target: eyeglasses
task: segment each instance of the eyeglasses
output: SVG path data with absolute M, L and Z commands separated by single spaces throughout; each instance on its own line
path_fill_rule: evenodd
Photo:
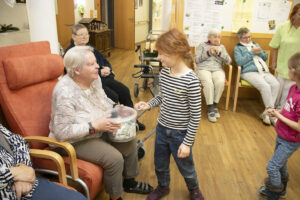
M 247 40 L 252 38 L 250 37 L 252 36 L 245 36 L 240 39 L 247 39 Z
M 77 36 L 82 38 L 87 37 L 89 37 L 89 34 L 74 34 Z

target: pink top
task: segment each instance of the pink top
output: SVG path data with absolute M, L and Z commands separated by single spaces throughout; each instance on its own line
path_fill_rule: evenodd
M 287 118 L 293 121 L 297 122 L 300 118 L 300 89 L 298 89 L 296 85 L 296 84 L 291 86 L 289 92 L 286 103 L 283 108 L 281 112 L 282 115 Z M 280 120 L 278 120 L 276 124 L 276 131 L 279 136 L 287 141 L 297 143 L 295 142 L 300 142 L 300 132 L 297 131 L 293 129 Z

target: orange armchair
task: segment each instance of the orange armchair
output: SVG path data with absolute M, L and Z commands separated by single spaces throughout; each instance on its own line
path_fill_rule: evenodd
M 103 175 L 103 169 L 97 165 L 76 158 L 76 154 L 72 144 L 65 142 L 59 142 L 52 138 L 48 138 L 50 117 L 51 113 L 51 100 L 52 92 L 58 80 L 58 77 L 63 74 L 63 65 L 62 58 L 58 55 L 51 54 L 49 42 L 34 42 L 0 48 L 0 104 L 7 122 L 13 132 L 17 133 L 24 137 L 31 144 L 30 147 L 36 149 L 49 149 L 48 144 L 55 145 L 64 149 L 69 154 L 63 158 L 66 166 L 67 178 L 75 180 L 82 185 L 88 199 L 93 199 L 103 187 L 102 177 Z M 56 175 L 58 170 L 56 166 L 52 161 L 41 158 L 33 160 L 35 168 L 40 168 L 40 171 L 45 171 Z

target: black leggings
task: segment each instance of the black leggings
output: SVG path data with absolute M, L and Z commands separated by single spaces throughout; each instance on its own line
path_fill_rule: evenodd
M 133 102 L 132 102 L 130 93 L 129 88 L 122 83 L 118 81 L 113 78 L 107 77 L 109 78 L 105 78 L 104 82 L 104 86 L 103 88 L 107 96 L 116 103 L 119 103 L 129 107 L 133 107 Z

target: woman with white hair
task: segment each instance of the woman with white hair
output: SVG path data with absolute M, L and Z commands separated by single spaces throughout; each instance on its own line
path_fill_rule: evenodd
M 200 81 L 204 88 L 204 94 L 206 102 L 208 109 L 208 120 L 211 122 L 216 122 L 220 115 L 218 110 L 217 105 L 221 97 L 222 93 L 224 89 L 225 79 L 225 73 L 222 67 L 222 63 L 231 64 L 231 59 L 226 50 L 224 46 L 220 44 L 221 34 L 220 30 L 213 29 L 208 32 L 208 41 L 200 44 L 197 49 L 195 56 L 195 60 L 197 67 L 196 73 Z
M 269 125 L 274 122 L 275 118 L 270 118 L 266 111 L 269 108 L 274 108 L 275 101 L 278 95 L 280 85 L 276 79 L 269 71 L 269 69 L 265 62 L 268 56 L 261 48 L 258 43 L 253 42 L 251 39 L 251 34 L 249 28 L 243 27 L 238 30 L 237 34 L 239 39 L 239 41 L 234 49 L 234 58 L 237 65 L 241 66 L 241 78 L 245 80 L 258 89 L 262 97 L 265 106 L 265 110 L 260 116 L 264 124 Z
M 53 137 L 60 141 L 68 141 L 74 146 L 78 158 L 100 165 L 104 171 L 103 179 L 106 191 L 112 200 L 120 200 L 124 186 L 124 191 L 129 192 L 145 194 L 150 193 L 153 189 L 149 184 L 141 182 L 136 182 L 134 178 L 138 173 L 138 161 L 136 144 L 136 140 L 132 140 L 124 143 L 116 143 L 112 142 L 108 139 L 107 135 L 118 130 L 122 124 L 112 121 L 106 113 L 113 108 L 114 102 L 107 97 L 102 87 L 101 81 L 98 72 L 99 66 L 93 53 L 93 49 L 88 46 L 77 46 L 70 49 L 64 56 L 64 64 L 68 72 L 56 85 L 52 95 L 52 107 L 49 137 Z M 123 187 L 122 186 L 122 175 L 124 176 Z

